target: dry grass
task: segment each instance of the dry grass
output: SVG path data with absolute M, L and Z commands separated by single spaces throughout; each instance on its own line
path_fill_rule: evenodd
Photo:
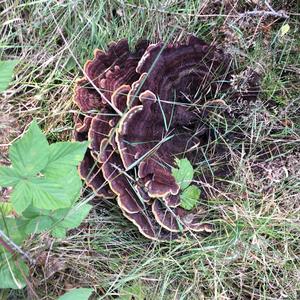
M 239 14 L 255 8 L 256 2 L 260 9 L 268 9 L 258 1 L 141 1 L 95 1 L 0 1 L 0 54 L 4 59 L 17 58 L 22 61 L 17 67 L 15 81 L 6 94 L 0 96 L 0 148 L 2 156 L 7 146 L 34 117 L 39 120 L 51 141 L 69 139 L 73 127 L 71 114 L 75 109 L 71 101 L 73 85 L 85 60 L 91 57 L 94 48 L 106 48 L 109 42 L 126 36 L 132 44 L 142 36 L 154 40 L 181 40 L 190 32 L 208 41 L 219 43 L 234 57 L 238 76 L 235 81 L 238 89 L 246 76 L 248 67 L 258 70 L 262 78 L 262 93 L 256 102 L 246 103 L 226 102 L 233 117 L 224 121 L 222 110 L 217 109 L 208 122 L 218 135 L 216 141 L 225 144 L 231 158 L 228 163 L 234 170 L 234 176 L 216 192 L 204 205 L 218 228 L 217 232 L 207 237 L 187 237 L 180 243 L 156 243 L 145 240 L 129 222 L 124 219 L 115 203 L 96 199 L 86 190 L 83 199 L 90 198 L 96 205 L 86 222 L 79 229 L 72 231 L 64 242 L 50 239 L 47 234 L 32 237 L 25 246 L 40 263 L 32 269 L 31 279 L 32 287 L 42 299 L 54 299 L 72 286 L 93 286 L 101 299 L 114 299 L 121 293 L 129 293 L 128 286 L 137 292 L 141 288 L 146 299 L 298 299 L 300 291 L 299 255 L 300 147 L 300 113 L 299 82 L 300 66 L 299 53 L 300 45 L 297 3 L 273 1 L 274 10 L 285 9 L 292 15 L 285 21 L 274 18 L 248 17 L 241 18 Z M 10 299 L 24 299 L 27 292 L 31 295 L 29 290 L 10 292 Z M 280 29 L 284 22 L 290 24 L 290 31 L 281 38 Z M 209 166 L 209 161 L 199 162 L 199 169 Z

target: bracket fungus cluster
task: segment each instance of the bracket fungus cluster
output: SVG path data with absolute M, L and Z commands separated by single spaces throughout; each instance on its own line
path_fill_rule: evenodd
M 222 89 L 228 89 L 228 80 L 230 65 L 230 58 L 215 47 L 207 44 L 192 35 L 185 43 L 165 44 L 161 42 L 153 44 L 143 40 L 131 51 L 126 39 L 111 44 L 106 52 L 96 49 L 93 59 L 87 62 L 84 67 L 85 77 L 76 82 L 74 100 L 81 111 L 75 117 L 75 139 L 79 141 L 90 140 L 90 146 L 79 168 L 80 174 L 88 186 L 92 188 L 97 195 L 104 198 L 115 198 L 125 217 L 134 223 L 143 235 L 154 240 L 169 240 L 176 239 L 185 231 L 212 232 L 212 225 L 203 222 L 197 212 L 184 210 L 180 205 L 180 188 L 171 171 L 175 163 L 175 158 L 187 157 L 192 162 L 197 157 L 200 146 L 207 142 L 207 127 L 201 120 L 199 106 Z

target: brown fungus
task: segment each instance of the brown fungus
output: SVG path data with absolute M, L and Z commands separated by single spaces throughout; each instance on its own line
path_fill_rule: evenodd
M 175 158 L 187 158 L 196 164 L 199 157 L 199 147 L 208 144 L 209 129 L 203 120 L 203 103 L 216 100 L 218 92 L 226 92 L 231 88 L 229 83 L 232 71 L 230 57 L 214 46 L 209 45 L 195 37 L 191 36 L 186 43 L 168 44 L 159 43 L 149 45 L 148 41 L 140 41 L 131 53 L 128 43 L 125 39 L 111 44 L 106 52 L 95 50 L 94 59 L 87 62 L 84 67 L 84 78 L 78 80 L 75 89 L 74 100 L 81 112 L 74 118 L 75 122 L 74 139 L 79 140 L 90 140 L 90 146 L 79 168 L 81 176 L 97 195 L 107 198 L 115 196 L 124 216 L 134 223 L 143 235 L 154 240 L 177 240 L 184 231 L 211 232 L 213 229 L 211 225 L 203 221 L 203 217 L 196 209 L 188 211 L 180 207 L 180 187 L 171 173 L 175 163 Z M 249 94 L 234 95 L 246 98 Z M 251 97 L 256 95 L 251 93 Z

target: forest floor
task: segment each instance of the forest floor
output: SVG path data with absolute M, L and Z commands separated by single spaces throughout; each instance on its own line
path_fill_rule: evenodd
M 5 158 L 9 144 L 20 135 L 33 118 L 39 121 L 50 142 L 70 139 L 74 125 L 72 115 L 77 109 L 71 100 L 76 79 L 82 76 L 79 66 L 92 57 L 94 48 L 106 49 L 110 42 L 127 37 L 131 46 L 142 37 L 151 40 L 180 41 L 192 34 L 223 49 L 232 56 L 237 70 L 236 84 L 240 85 L 251 69 L 259 73 L 261 90 L 257 100 L 243 103 L 226 103 L 238 115 L 221 134 L 231 154 L 230 166 L 235 170 L 227 187 L 204 205 L 218 217 L 218 230 L 209 236 L 188 237 L 179 242 L 162 243 L 150 241 L 140 235 L 135 226 L 125 219 L 114 201 L 94 199 L 95 207 L 81 226 L 69 233 L 67 238 L 61 241 L 50 238 L 47 233 L 33 236 L 26 244 L 26 250 L 37 258 L 46 257 L 43 264 L 31 270 L 31 287 L 24 290 L 10 292 L 10 299 L 25 299 L 32 289 L 43 299 L 55 299 L 71 287 L 93 287 L 101 299 L 300 299 L 300 293 L 300 85 L 300 1 L 221 0 L 159 1 L 122 1 L 114 0 L 92 1 L 48 1 L 42 0 L 32 1 L 0 0 L 0 59 L 19 59 L 14 80 L 8 91 L 0 99 L 0 160 Z M 234 131 L 243 132 L 243 140 L 231 138 Z M 92 197 L 92 191 L 86 190 L 83 197 Z

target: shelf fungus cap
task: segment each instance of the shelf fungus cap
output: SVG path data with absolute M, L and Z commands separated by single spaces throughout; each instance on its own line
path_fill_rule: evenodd
M 102 172 L 104 177 L 107 181 L 111 189 L 117 196 L 118 203 L 121 208 L 128 213 L 136 213 L 141 211 L 144 209 L 144 205 L 142 201 L 138 196 L 134 190 L 133 185 L 128 177 L 125 172 L 120 157 L 113 148 L 108 142 L 108 140 L 103 140 L 101 144 L 105 144 L 105 146 L 101 146 L 102 149 L 101 154 L 101 160 L 103 163 L 102 168 Z
M 165 44 L 161 42 L 149 45 L 148 41 L 143 40 L 136 45 L 135 50 L 130 50 L 127 40 L 120 40 L 109 45 L 107 51 L 95 50 L 93 59 L 88 61 L 84 67 L 84 77 L 76 82 L 74 100 L 80 111 L 74 118 L 75 125 L 74 138 L 78 141 L 90 140 L 90 145 L 79 167 L 79 173 L 89 187 L 93 189 L 97 195 L 103 198 L 117 198 L 117 202 L 124 216 L 137 226 L 138 230 L 149 239 L 167 241 L 177 239 L 186 231 L 203 232 L 210 232 L 214 230 L 212 225 L 204 221 L 203 216 L 195 210 L 188 211 L 180 207 L 180 187 L 172 174 L 172 169 L 175 165 L 175 158 L 185 158 L 195 162 L 203 155 L 199 148 L 206 145 L 212 137 L 202 107 L 209 101 L 213 101 L 218 93 L 230 91 L 230 80 L 232 78 L 231 57 L 215 47 L 191 35 L 186 43 L 175 43 Z M 256 75 L 252 73 L 250 85 L 256 88 L 241 94 L 232 94 L 227 97 L 256 98 L 258 88 Z
M 161 99 L 169 101 L 174 100 L 174 94 L 176 94 L 176 100 L 186 97 L 193 100 L 199 94 L 213 93 L 220 89 L 222 85 L 229 85 L 225 82 L 231 77 L 228 73 L 232 59 L 222 51 L 213 46 L 209 45 L 200 39 L 191 35 L 188 39 L 186 43 L 179 43 L 166 45 L 161 42 L 149 46 L 140 60 L 136 71 L 141 74 L 146 73 L 147 75 L 140 88 L 140 93 L 146 90 L 150 90 Z
M 168 241 L 177 240 L 179 236 L 178 235 L 177 233 L 169 231 L 162 227 L 156 224 L 151 215 L 151 213 L 140 212 L 131 214 L 126 212 L 127 211 L 121 210 L 123 211 L 123 215 L 136 225 L 140 233 L 146 237 L 152 240 L 157 241 Z
M 172 232 L 190 231 L 199 232 L 213 232 L 213 227 L 211 224 L 207 223 L 200 219 L 198 215 L 187 211 L 179 207 L 175 208 L 171 208 L 167 206 L 161 201 L 157 199 L 153 202 L 152 207 L 152 211 L 155 218 L 158 223 L 164 228 Z
M 85 180 L 87 186 L 91 187 L 94 192 L 98 197 L 109 198 L 114 198 L 115 196 L 104 177 L 103 176 L 99 162 L 95 161 L 90 152 L 88 148 L 83 159 L 78 168 L 81 178 Z

